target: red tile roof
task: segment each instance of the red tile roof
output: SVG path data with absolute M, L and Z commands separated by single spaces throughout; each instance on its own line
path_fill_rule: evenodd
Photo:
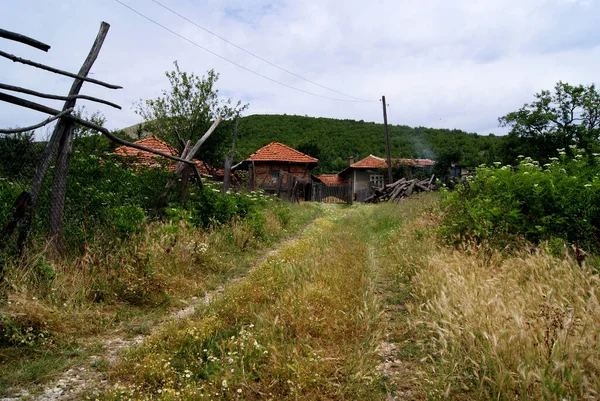
M 436 163 L 432 160 L 428 159 L 412 159 L 400 158 L 398 159 L 392 159 L 393 165 L 402 165 L 419 166 L 421 167 L 432 166 Z
M 259 149 L 251 155 L 245 160 L 252 161 L 280 161 L 294 163 L 318 163 L 318 159 L 307 155 L 281 143 L 275 142 L 271 142 L 271 143 Z
M 341 185 L 345 183 L 344 179 L 338 174 L 323 174 L 319 175 L 315 175 L 314 177 L 326 185 Z
M 370 155 L 365 158 L 349 166 L 349 168 L 364 169 L 368 169 L 387 168 L 387 163 L 385 159 L 372 155 Z M 392 159 L 392 163 L 394 166 L 405 165 L 422 167 L 431 166 L 435 165 L 435 161 L 428 159 L 417 159 L 399 158 L 395 158 L 397 159 Z
M 349 166 L 352 168 L 375 169 L 378 168 L 387 168 L 387 164 L 385 159 L 372 155 L 370 155 L 365 158 Z
M 160 162 L 166 165 L 169 171 L 174 171 L 176 164 L 174 161 L 162 157 L 153 153 L 126 146 L 121 146 L 115 149 L 114 153 L 121 156 L 127 157 L 131 157 L 135 159 L 135 163 L 139 165 L 152 166 Z M 152 136 L 133 142 L 151 149 L 175 156 L 179 156 L 177 149 L 155 136 Z M 209 175 L 214 175 L 212 174 L 223 176 L 223 171 L 215 169 L 202 161 L 195 159 L 193 159 L 196 164 L 200 174 Z
M 136 159 L 136 163 L 141 164 L 148 164 L 148 165 L 157 163 L 162 157 L 158 155 L 149 152 L 126 146 L 121 146 L 115 149 L 114 153 L 121 156 L 128 157 L 133 157 Z M 155 136 L 151 136 L 137 141 L 134 143 L 136 144 L 174 156 L 179 156 L 177 149 Z

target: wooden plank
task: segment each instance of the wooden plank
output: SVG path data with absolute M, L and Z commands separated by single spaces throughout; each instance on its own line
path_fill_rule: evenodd
M 91 122 L 72 115 L 66 115 L 64 117 L 93 130 L 101 133 L 118 144 L 134 148 L 152 153 L 169 159 L 186 163 L 193 166 L 196 163 L 181 158 L 133 143 L 127 141 L 115 136 L 107 129 Z M 0 92 L 0 101 L 2 101 L 20 106 L 52 115 L 55 115 L 61 113 L 61 111 L 33 102 Z

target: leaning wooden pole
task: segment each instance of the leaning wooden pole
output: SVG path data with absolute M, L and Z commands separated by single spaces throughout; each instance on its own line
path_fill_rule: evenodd
M 51 197 L 50 210 L 50 221 L 49 236 L 54 242 L 57 250 L 60 250 L 62 233 L 64 210 L 68 171 L 71 154 L 71 148 L 75 130 L 75 124 L 69 119 L 63 118 L 56 124 L 55 131 L 60 138 L 60 142 L 54 172 Z M 108 23 L 102 21 L 99 31 L 92 47 L 88 55 L 79 71 L 78 75 L 83 77 L 87 76 L 99 54 L 110 27 Z M 84 81 L 80 79 L 75 79 L 69 92 L 68 96 L 73 96 L 78 95 L 82 87 Z M 74 107 L 77 98 L 73 98 L 66 101 L 63 107 L 63 110 Z

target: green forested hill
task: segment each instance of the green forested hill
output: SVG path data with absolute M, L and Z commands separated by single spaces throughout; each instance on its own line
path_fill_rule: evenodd
M 237 161 L 246 157 L 259 148 L 272 141 L 280 142 L 320 159 L 318 173 L 332 173 L 340 171 L 347 166 L 349 156 L 354 156 L 357 161 L 371 154 L 385 157 L 385 137 L 383 124 L 351 120 L 344 120 L 286 115 L 252 115 L 240 119 L 237 146 Z M 392 157 L 423 158 L 462 163 L 471 166 L 487 163 L 500 159 L 500 149 L 503 138 L 491 135 L 483 136 L 458 130 L 438 129 L 397 125 L 389 127 Z

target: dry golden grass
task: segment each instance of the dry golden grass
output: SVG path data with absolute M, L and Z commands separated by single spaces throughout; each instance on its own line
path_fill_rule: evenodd
M 458 397 L 463 392 L 469 394 L 468 398 L 489 399 L 598 399 L 600 387 L 600 353 L 598 338 L 600 331 L 599 277 L 595 272 L 569 259 L 558 259 L 549 255 L 543 248 L 509 257 L 467 246 L 464 250 L 444 250 L 431 255 L 425 268 L 418 272 L 412 281 L 415 307 L 412 313 L 412 326 L 424 331 L 423 342 L 430 354 L 431 364 L 436 370 L 433 379 L 436 383 L 432 394 L 452 398 Z

